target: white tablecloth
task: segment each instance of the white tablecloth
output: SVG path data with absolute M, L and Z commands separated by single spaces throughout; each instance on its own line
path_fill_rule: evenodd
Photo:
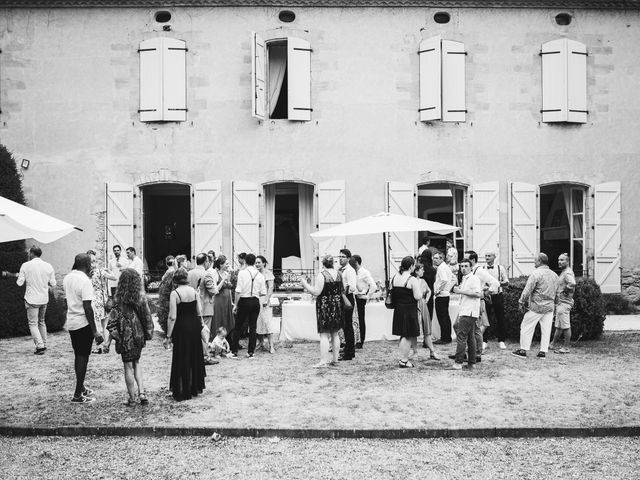
M 280 332 L 280 340 L 300 340 L 319 341 L 315 309 L 315 303 L 303 302 L 289 302 L 285 301 L 282 305 L 282 316 Z M 369 301 L 366 306 L 365 316 L 366 322 L 366 335 L 365 342 L 381 340 L 395 340 L 400 337 L 392 335 L 392 326 L 393 310 L 387 309 L 382 302 Z M 452 324 L 458 314 L 458 300 L 452 296 L 449 308 Z M 439 327 L 434 311 L 434 318 L 432 324 L 433 336 L 439 339 L 440 333 Z

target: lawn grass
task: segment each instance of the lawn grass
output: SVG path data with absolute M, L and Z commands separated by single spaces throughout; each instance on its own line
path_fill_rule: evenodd
M 0 375 L 3 387 L 0 391 L 0 425 L 19 426 L 69 426 L 73 425 L 247 427 L 269 428 L 360 429 L 513 427 L 579 427 L 640 425 L 640 334 L 633 332 L 606 332 L 599 341 L 579 343 L 568 356 L 550 353 L 545 361 L 535 358 L 535 349 L 525 361 L 509 355 L 516 345 L 508 344 L 509 350 L 499 350 L 495 342 L 473 372 L 447 370 L 453 361 L 430 362 L 421 347 L 415 369 L 398 369 L 396 342 L 370 342 L 359 351 L 355 360 L 320 370 L 310 368 L 318 361 L 318 345 L 314 343 L 295 343 L 289 348 L 282 347 L 273 355 L 259 351 L 254 359 L 223 359 L 219 365 L 207 367 L 207 388 L 202 396 L 187 402 L 174 402 L 167 388 L 172 354 L 163 347 L 160 333 L 143 350 L 142 363 L 151 405 L 128 408 L 120 404 L 126 397 L 120 357 L 115 354 L 91 356 L 86 384 L 96 391 L 98 401 L 89 405 L 70 404 L 74 381 L 72 352 L 68 333 L 61 332 L 50 336 L 49 348 L 44 356 L 33 355 L 33 344 L 29 337 L 0 340 Z M 443 358 L 454 349 L 438 349 Z

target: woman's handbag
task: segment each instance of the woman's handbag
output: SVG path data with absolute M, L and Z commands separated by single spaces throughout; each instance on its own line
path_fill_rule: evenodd
M 389 288 L 386 295 L 384 303 L 385 303 L 385 307 L 388 309 L 394 309 L 395 305 L 393 295 L 393 281 L 395 277 L 394 275 L 394 277 L 389 284 Z

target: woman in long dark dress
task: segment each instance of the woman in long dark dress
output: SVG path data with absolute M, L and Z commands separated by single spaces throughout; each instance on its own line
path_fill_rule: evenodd
M 340 339 L 338 333 L 343 325 L 343 302 L 342 295 L 344 291 L 341 274 L 333 268 L 334 260 L 331 255 L 327 255 L 322 258 L 323 269 L 317 276 L 315 286 L 311 286 L 306 278 L 301 279 L 302 286 L 310 293 L 316 296 L 317 329 L 320 336 L 320 361 L 314 368 L 337 364 L 339 355 Z M 332 359 L 328 362 L 329 346 L 331 342 L 332 348 Z
M 420 334 L 420 327 L 418 315 L 418 306 L 417 302 L 422 299 L 422 292 L 418 280 L 411 275 L 415 264 L 415 260 L 412 256 L 407 256 L 402 259 L 398 275 L 394 276 L 392 280 L 394 309 L 393 317 L 392 332 L 395 335 L 400 336 L 399 351 L 400 358 L 399 365 L 400 368 L 412 368 L 415 366 L 409 360 L 410 352 L 412 348 L 416 352 L 417 342 L 417 338 Z
M 173 279 L 177 287 L 171 294 L 170 299 L 167 339 L 173 344 L 173 351 L 170 380 L 170 389 L 175 399 L 179 401 L 189 399 L 201 393 L 205 387 L 205 368 L 201 338 L 202 323 L 201 318 L 201 310 L 199 294 L 188 284 L 186 268 L 179 268 L 174 274 Z

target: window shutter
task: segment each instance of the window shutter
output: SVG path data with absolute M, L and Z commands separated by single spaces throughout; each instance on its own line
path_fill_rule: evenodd
M 558 39 L 543 44 L 541 49 L 542 67 L 542 122 L 558 122 L 567 121 L 567 67 L 566 63 L 567 55 L 567 43 L 566 39 Z
M 163 111 L 162 110 L 162 51 L 163 45 L 162 38 L 155 38 L 141 42 L 139 47 L 140 77 L 140 100 L 139 107 L 140 121 L 158 121 L 162 120 Z
M 254 183 L 245 181 L 234 181 L 232 185 L 233 195 L 233 253 L 234 263 L 237 256 L 240 252 L 259 254 L 259 194 L 258 185 Z
M 195 254 L 207 251 L 213 249 L 218 256 L 222 250 L 222 206 L 221 181 L 217 180 L 198 183 L 193 186 L 193 202 L 194 250 Z
M 164 38 L 163 49 L 163 121 L 187 121 L 186 77 L 186 54 L 187 50 L 185 41 L 171 38 Z
M 447 40 L 442 40 L 442 121 L 463 122 L 466 120 L 466 90 L 465 85 L 466 71 L 465 67 L 466 63 L 466 55 L 464 44 L 465 43 Z
M 569 122 L 582 123 L 587 123 L 587 51 L 585 45 L 579 42 L 571 40 L 567 40 L 567 76 L 568 98 L 568 109 L 567 118 Z
M 473 241 L 472 245 L 474 250 L 478 253 L 480 263 L 485 263 L 484 254 L 491 251 L 499 255 L 499 239 L 500 235 L 499 222 L 500 213 L 499 204 L 499 182 L 495 181 L 474 185 L 473 188 L 472 211 L 473 217 L 473 226 L 472 233 Z
M 289 37 L 287 43 L 287 71 L 288 93 L 288 120 L 294 120 L 307 121 L 311 120 L 311 52 L 310 43 L 302 39 L 293 37 Z
M 595 219 L 594 226 L 594 251 L 595 257 L 594 276 L 603 293 L 621 293 L 621 251 L 620 246 L 621 242 L 620 219 L 621 208 L 620 193 L 621 186 L 619 181 L 595 185 L 594 215 Z
M 441 36 L 436 36 L 421 41 L 419 46 L 420 84 L 420 102 L 419 107 L 420 121 L 441 120 L 441 83 L 442 75 L 441 52 Z
M 390 213 L 409 216 L 415 216 L 415 194 L 414 185 L 400 182 L 387 182 L 387 211 Z M 399 272 L 400 263 L 405 256 L 414 256 L 416 251 L 415 240 L 416 232 L 390 232 L 388 245 L 390 264 L 390 274 L 392 275 Z
M 133 245 L 134 234 L 133 209 L 133 198 L 134 200 L 133 186 L 129 184 L 117 183 L 106 183 L 106 201 L 107 253 L 107 259 L 110 254 L 114 245 L 120 245 L 123 251 L 127 248 Z
M 323 230 L 346 222 L 346 211 L 345 180 L 336 180 L 322 183 L 317 186 L 318 224 L 318 229 Z M 333 237 L 319 241 L 318 246 L 320 257 L 328 253 L 333 255 L 337 255 L 340 249 L 344 247 L 346 241 L 344 237 Z
M 513 277 L 526 276 L 535 270 L 534 261 L 538 248 L 538 233 L 537 229 L 538 221 L 537 215 L 538 197 L 538 186 L 529 184 L 513 182 L 511 186 L 511 239 L 512 255 L 511 264 Z
M 265 47 L 265 42 L 257 33 L 253 32 L 252 37 L 252 83 L 253 87 L 252 98 L 252 116 L 264 120 L 265 116 L 266 103 L 265 88 L 266 80 L 265 71 L 266 62 Z

